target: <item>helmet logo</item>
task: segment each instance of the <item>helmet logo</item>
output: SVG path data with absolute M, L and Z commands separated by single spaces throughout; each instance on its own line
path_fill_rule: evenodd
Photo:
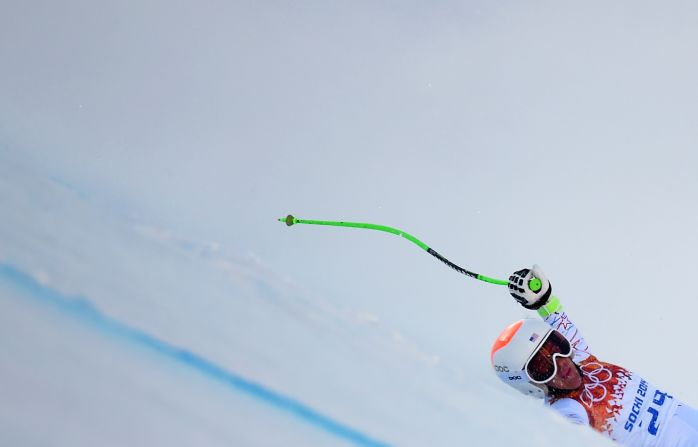
M 536 333 L 532 333 L 534 334 L 529 338 L 529 341 L 534 342 L 540 337 L 540 335 Z

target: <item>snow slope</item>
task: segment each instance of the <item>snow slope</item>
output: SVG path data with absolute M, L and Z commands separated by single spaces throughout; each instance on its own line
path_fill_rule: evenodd
M 487 359 L 479 359 L 465 375 L 448 366 L 449 362 L 421 349 L 419 340 L 409 340 L 396 328 L 383 324 L 377 316 L 337 306 L 280 276 L 254 259 L 168 232 L 108 208 L 105 202 L 5 153 L 0 168 L 0 206 L 6 211 L 0 221 L 0 340 L 0 445 L 345 445 L 467 445 L 474 439 L 486 439 L 494 445 L 553 445 L 562 432 L 575 437 L 572 446 L 603 442 L 595 434 L 569 426 L 535 402 L 511 394 L 482 371 Z M 540 430 L 531 425 L 542 423 L 550 429 Z

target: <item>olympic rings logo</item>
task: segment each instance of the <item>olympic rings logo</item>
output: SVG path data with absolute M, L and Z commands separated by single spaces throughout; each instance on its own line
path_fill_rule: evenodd
M 592 408 L 593 404 L 604 400 L 608 394 L 608 390 L 603 384 L 610 381 L 613 376 L 612 372 L 607 368 L 596 362 L 592 362 L 585 365 L 581 368 L 585 377 L 587 377 L 590 383 L 585 384 L 581 397 L 582 403 L 589 408 Z M 595 369 L 589 371 L 594 365 Z

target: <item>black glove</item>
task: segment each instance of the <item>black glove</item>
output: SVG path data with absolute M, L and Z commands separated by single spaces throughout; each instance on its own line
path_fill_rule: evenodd
M 509 282 L 508 286 L 510 294 L 525 308 L 536 310 L 545 305 L 548 301 L 551 295 L 552 289 L 550 283 L 537 265 L 533 265 L 532 269 L 524 269 L 514 272 L 509 278 Z

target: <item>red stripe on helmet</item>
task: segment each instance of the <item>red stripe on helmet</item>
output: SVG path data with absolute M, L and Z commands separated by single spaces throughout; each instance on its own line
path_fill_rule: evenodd
M 493 358 L 496 352 L 508 345 L 511 340 L 523 324 L 524 320 L 520 320 L 514 323 L 513 323 L 503 330 L 495 341 L 492 347 L 491 354 L 491 361 L 493 364 Z

